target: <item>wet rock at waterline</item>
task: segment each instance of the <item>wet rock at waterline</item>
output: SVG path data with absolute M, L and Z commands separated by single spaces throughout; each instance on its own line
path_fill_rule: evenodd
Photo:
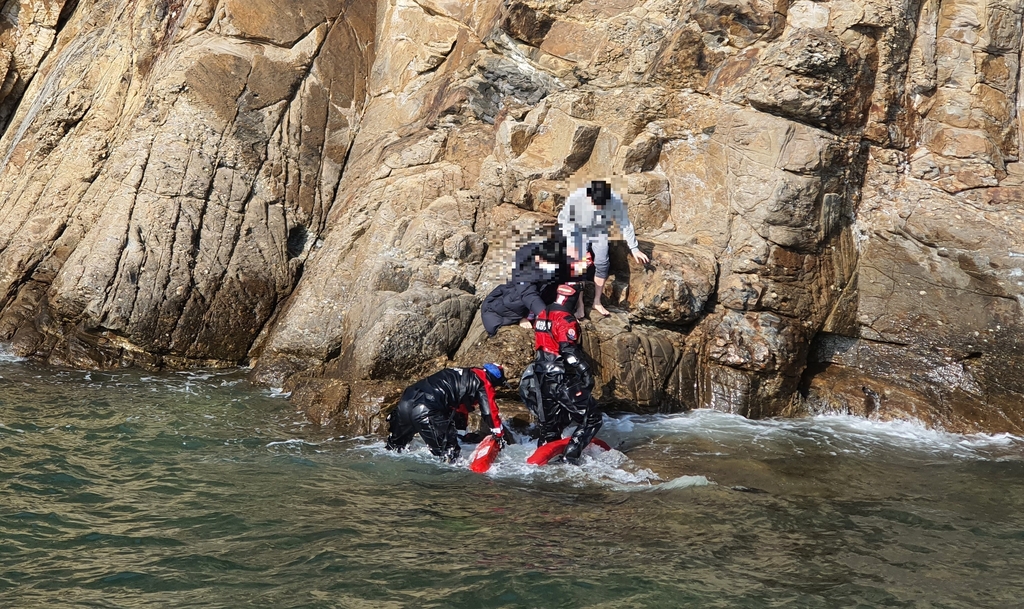
M 754 417 L 838 410 L 873 416 L 912 417 L 955 429 L 1022 430 L 1024 346 L 1024 171 L 1021 164 L 1021 1 L 914 5 L 846 1 L 771 3 L 567 0 L 385 1 L 337 4 L 295 0 L 284 4 L 159 6 L 145 1 L 117 11 L 110 2 L 26 4 L 0 38 L 0 156 L 0 341 L 18 353 L 74 367 L 173 367 L 254 365 L 253 379 L 289 390 L 315 421 L 365 433 L 381 426 L 374 411 L 412 378 L 447 365 L 503 360 L 514 373 L 530 358 L 530 333 L 511 327 L 484 341 L 476 325 L 480 300 L 505 278 L 514 248 L 543 233 L 570 192 L 591 177 L 609 178 L 624 197 L 651 265 L 641 269 L 616 245 L 604 296 L 616 313 L 583 325 L 600 376 L 598 394 L 613 407 L 651 409 L 710 407 Z

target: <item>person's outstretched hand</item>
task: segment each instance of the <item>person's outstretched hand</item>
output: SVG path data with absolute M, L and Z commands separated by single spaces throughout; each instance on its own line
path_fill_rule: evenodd
M 645 253 L 638 249 L 632 251 L 632 255 L 636 262 L 642 265 L 646 264 L 651 260 Z

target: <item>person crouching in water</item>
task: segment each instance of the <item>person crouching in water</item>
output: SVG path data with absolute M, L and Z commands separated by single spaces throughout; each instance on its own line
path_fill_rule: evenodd
M 524 371 L 519 389 L 521 398 L 539 420 L 541 433 L 538 446 L 560 439 L 563 430 L 571 423 L 576 423 L 577 427 L 562 454 L 563 459 L 568 463 L 578 465 L 583 450 L 597 434 L 603 422 L 592 394 L 594 378 L 581 345 L 581 329 L 574 313 L 579 295 L 576 289 L 566 284 L 558 287 L 556 300 L 534 321 L 535 337 L 535 361 Z
M 418 433 L 434 455 L 448 462 L 456 461 L 461 453 L 457 430 L 466 428 L 469 413 L 478 404 L 484 422 L 501 447 L 505 445 L 502 424 L 494 398 L 494 387 L 506 385 L 503 368 L 499 364 L 489 363 L 480 368 L 458 368 L 444 369 L 417 382 L 406 389 L 395 409 L 388 415 L 389 435 L 385 446 L 389 450 L 401 451 Z

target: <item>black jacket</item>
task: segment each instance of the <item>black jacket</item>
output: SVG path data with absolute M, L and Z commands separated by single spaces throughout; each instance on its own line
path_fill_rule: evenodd
M 485 299 L 481 306 L 481 315 L 486 331 L 493 336 L 499 327 L 505 325 L 513 325 L 531 313 L 538 316 L 546 309 L 545 292 L 551 292 L 558 284 L 568 280 L 568 267 L 565 261 L 564 248 L 559 241 L 547 241 L 539 243 L 530 243 L 517 250 L 510 280 L 505 284 L 497 286 Z M 558 260 L 554 271 L 545 271 L 535 260 L 536 255 L 548 260 Z

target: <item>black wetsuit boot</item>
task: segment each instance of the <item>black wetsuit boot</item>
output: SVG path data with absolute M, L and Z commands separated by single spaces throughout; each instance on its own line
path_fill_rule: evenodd
M 565 461 L 578 466 L 582 452 L 592 441 L 603 424 L 603 420 L 595 402 L 592 397 L 588 396 L 587 407 L 581 415 L 574 414 L 573 418 L 578 424 L 563 454 Z

